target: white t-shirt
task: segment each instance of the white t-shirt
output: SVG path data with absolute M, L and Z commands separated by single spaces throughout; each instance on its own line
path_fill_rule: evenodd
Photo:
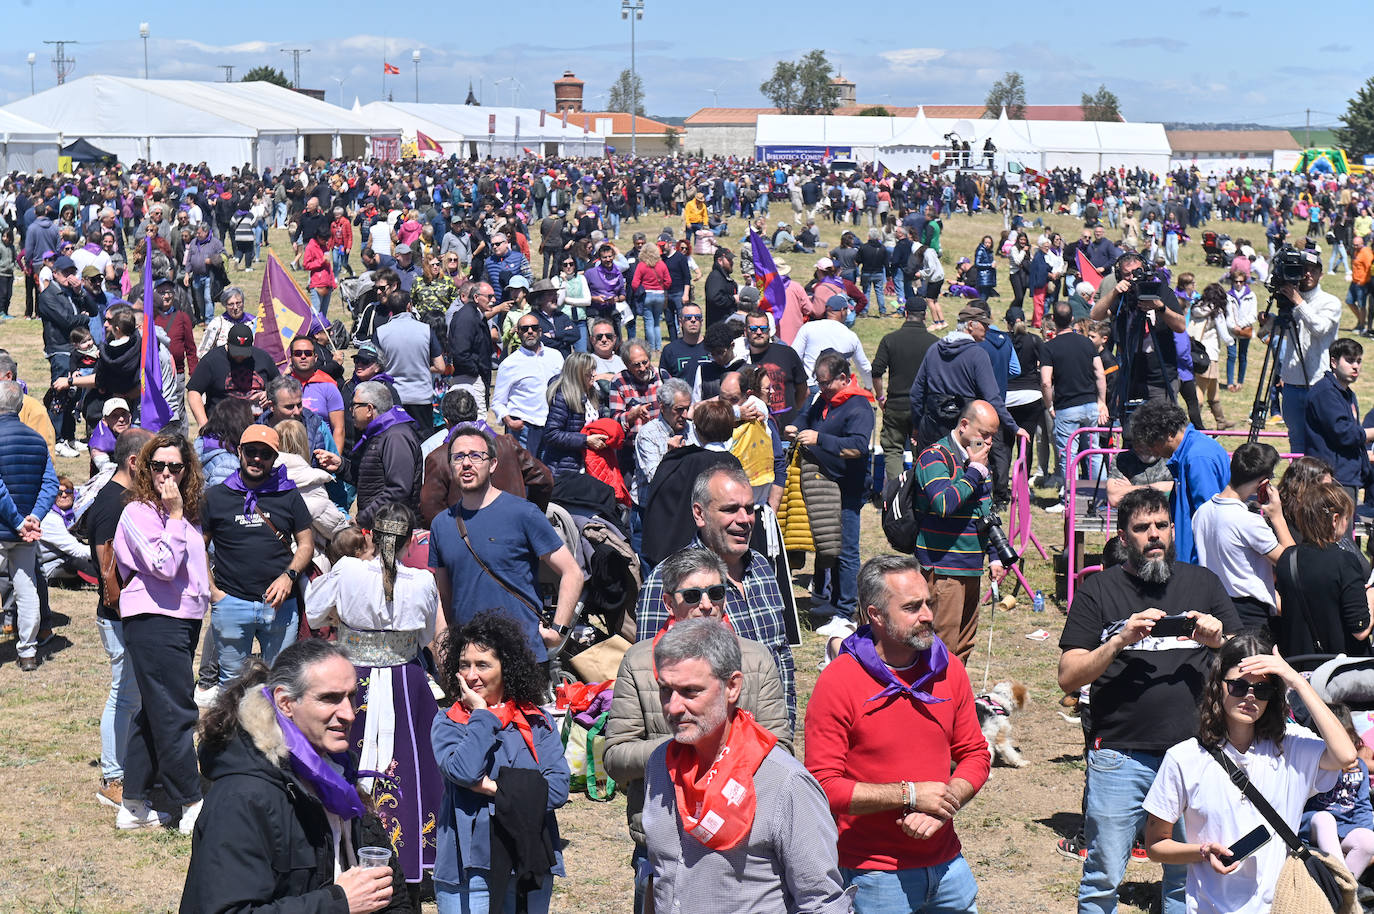
M 378 221 L 369 229 L 369 245 L 376 254 L 390 256 L 392 252 L 391 233 L 391 228 L 387 221 Z
M 1276 607 L 1273 567 L 1266 555 L 1278 547 L 1277 537 L 1263 517 L 1250 511 L 1243 502 L 1217 494 L 1199 506 L 1192 520 L 1199 565 L 1208 568 L 1220 578 L 1229 596 L 1256 599 Z
M 1230 781 L 1225 770 L 1192 738 L 1169 749 L 1143 805 L 1145 811 L 1167 822 L 1183 821 L 1185 842 L 1234 842 L 1265 822 L 1264 818 Z M 1304 728 L 1291 726 L 1282 741 L 1281 754 L 1269 740 L 1254 745 L 1243 755 L 1228 745 L 1223 749 L 1295 832 L 1308 797 L 1333 787 L 1340 772 L 1323 772 L 1318 765 L 1326 744 Z M 1274 836 L 1229 875 L 1218 875 L 1206 861 L 1187 865 L 1187 911 L 1223 914 L 1269 914 L 1275 882 L 1288 851 L 1280 837 Z
M 814 375 L 815 362 L 821 353 L 831 348 L 850 361 L 864 387 L 872 388 L 871 364 L 857 335 L 840 321 L 827 319 L 808 321 L 802 325 L 793 341 L 794 346 L 802 360 L 808 376 L 808 383 L 815 384 Z

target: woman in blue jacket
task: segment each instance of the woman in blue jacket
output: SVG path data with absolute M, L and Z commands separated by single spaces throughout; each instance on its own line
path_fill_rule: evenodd
M 436 760 L 445 781 L 445 795 L 437 816 L 437 852 L 433 876 L 439 914 L 468 914 L 515 909 L 517 892 L 524 892 L 529 914 L 548 914 L 554 875 L 564 875 L 555 810 L 567 802 L 571 777 L 558 733 L 549 717 L 537 707 L 548 684 L 545 673 L 530 651 L 523 631 L 508 617 L 495 611 L 478 614 L 468 625 L 446 630 L 441 678 L 447 694 L 459 697 L 452 707 L 435 718 L 431 735 Z M 503 817 L 515 806 L 528 822 L 530 809 L 519 810 L 520 805 L 542 800 L 543 815 L 539 842 L 519 842 L 543 847 L 534 860 L 510 860 L 499 834 L 505 827 Z M 518 885 L 509 866 L 536 873 L 536 886 Z M 493 859 L 505 862 L 501 872 L 493 872 Z
M 555 478 L 581 473 L 585 465 L 585 451 L 588 447 L 599 450 L 606 446 L 605 435 L 584 434 L 582 430 L 590 422 L 598 418 L 601 397 L 599 385 L 594 380 L 594 362 L 592 354 L 575 352 L 565 359 L 559 381 L 549 388 L 549 409 L 538 457 L 547 465 Z
M 997 294 L 996 285 L 997 278 L 995 260 L 994 242 L 991 235 L 984 235 L 974 255 L 974 263 L 976 279 L 975 283 L 980 298 L 985 300 Z

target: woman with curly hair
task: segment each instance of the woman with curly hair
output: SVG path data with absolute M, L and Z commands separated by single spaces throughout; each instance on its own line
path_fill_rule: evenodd
M 210 604 L 208 560 L 199 521 L 205 485 L 198 458 L 186 437 L 175 431 L 162 431 L 142 448 L 113 542 L 118 577 L 123 584 L 118 603 L 128 655 L 143 703 L 132 721 L 126 754 L 123 802 L 115 824 L 120 830 L 163 825 L 163 817 L 148 802 L 152 785 L 160 780 L 169 799 L 181 806 L 181 832 L 189 835 L 201 806 L 202 795 L 193 739 L 198 713 L 193 694 L 192 661 L 201 626 Z
M 431 736 L 436 759 L 446 785 L 438 820 L 438 852 L 433 876 L 439 914 L 472 914 L 494 910 L 513 910 L 517 894 L 523 896 L 530 914 L 549 912 L 553 875 L 564 875 L 555 811 L 568 800 L 570 775 L 559 736 L 550 718 L 537 708 L 547 687 L 547 676 L 529 649 L 525 635 L 514 621 L 497 611 L 479 613 L 466 626 L 448 629 L 443 640 L 441 686 L 458 701 L 434 720 Z M 539 859 L 514 861 L 511 846 L 531 843 L 511 837 L 512 822 L 539 820 L 537 807 L 543 808 Z M 538 874 L 516 882 L 511 868 L 518 861 L 523 871 Z
M 435 862 L 434 813 L 443 789 L 429 737 L 436 709 L 420 655 L 434 635 L 440 599 L 433 575 L 428 571 L 399 563 L 418 521 L 408 505 L 393 502 L 375 512 L 370 534 L 363 534 L 361 549 L 341 555 L 328 573 L 310 583 L 305 596 L 306 618 L 311 628 L 338 625 L 338 643 L 345 648 L 354 665 L 359 685 L 358 709 L 349 734 L 350 747 L 357 753 L 360 770 L 382 772 L 384 779 L 364 778 L 359 786 L 373 797 L 377 812 L 394 842 L 407 882 L 416 888 Z
M 1233 783 L 1215 752 L 1240 769 L 1288 825 L 1296 832 L 1308 796 L 1334 786 L 1341 771 L 1355 764 L 1356 749 L 1345 729 L 1308 682 L 1287 663 L 1264 635 L 1246 629 L 1219 649 L 1200 702 L 1198 735 L 1169 749 L 1143 805 L 1148 815 L 1144 840 L 1150 859 L 1160 863 L 1187 865 L 1188 909 L 1227 912 L 1268 911 L 1273 901 L 1274 888 L 1288 851 L 1284 842 L 1274 835 L 1249 857 L 1226 864 L 1231 844 L 1260 826 L 1271 831 L 1264 818 Z M 1319 738 L 1303 729 L 1286 729 L 1288 690 L 1292 690 L 1309 711 Z M 1183 841 L 1172 837 L 1181 820 Z

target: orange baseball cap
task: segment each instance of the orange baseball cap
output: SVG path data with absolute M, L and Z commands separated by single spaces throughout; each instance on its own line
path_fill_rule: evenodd
M 278 434 L 274 429 L 266 425 L 254 424 L 244 431 L 240 439 L 240 447 L 252 444 L 262 444 L 267 446 L 275 452 L 280 452 L 280 442 Z

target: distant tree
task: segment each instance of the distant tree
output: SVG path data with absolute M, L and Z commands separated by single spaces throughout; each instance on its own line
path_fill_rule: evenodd
M 867 107 L 858 112 L 858 116 L 883 117 L 893 117 L 894 115 L 884 106 L 879 105 Z
M 664 144 L 666 149 L 671 153 L 675 153 L 681 144 L 681 131 L 675 127 L 670 127 L 665 131 L 664 138 Z
M 989 91 L 985 103 L 986 109 L 984 117 L 999 118 L 1001 109 L 1006 107 L 1009 119 L 1024 119 L 1026 101 L 1024 80 L 1018 71 L 1007 71 L 1002 78 L 993 84 Z
M 643 80 L 637 73 L 633 73 L 628 69 L 623 69 L 610 89 L 607 104 L 607 110 L 612 112 L 633 113 L 639 116 L 645 116 Z
M 240 80 L 244 82 L 255 81 L 266 81 L 287 88 L 291 88 L 291 83 L 281 69 L 263 65 L 252 68 Z
M 831 114 L 839 102 L 839 91 L 832 81 L 832 67 L 822 50 L 811 50 L 800 61 L 778 61 L 770 79 L 760 85 L 760 91 L 783 114 Z
M 1341 117 L 1342 126 L 1335 130 L 1336 145 L 1344 148 L 1351 159 L 1358 162 L 1364 154 L 1374 152 L 1374 77 L 1370 77 L 1358 91 L 1354 97 L 1348 100 L 1346 112 Z
M 1081 99 L 1084 121 L 1120 121 L 1119 101 L 1116 95 L 1106 88 L 1103 83 L 1095 94 L 1083 93 Z

